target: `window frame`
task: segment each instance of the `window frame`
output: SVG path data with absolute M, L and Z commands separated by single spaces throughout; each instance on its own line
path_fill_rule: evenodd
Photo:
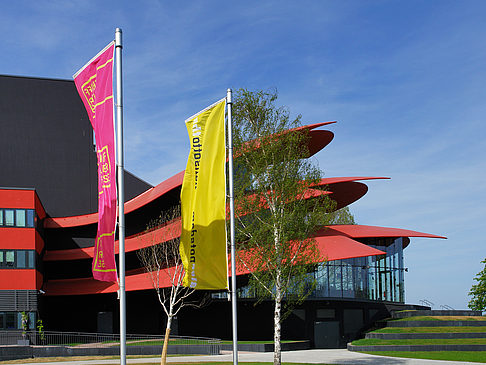
M 36 228 L 37 215 L 35 209 L 11 208 L 0 208 L 0 227 L 15 228 Z
M 37 254 L 35 250 L 26 250 L 4 249 L 0 249 L 0 270 L 5 269 L 33 270 L 37 269 Z M 13 262 L 11 260 L 13 254 Z M 23 259 L 22 263 L 19 262 Z M 6 260 L 9 259 L 9 261 Z

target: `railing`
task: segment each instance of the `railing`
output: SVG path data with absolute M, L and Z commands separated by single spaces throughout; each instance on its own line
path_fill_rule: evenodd
M 433 308 L 435 304 L 430 301 L 426 299 L 423 299 L 419 301 L 422 305 L 427 306 L 428 306 L 432 309 Z
M 61 332 L 45 331 L 41 333 L 34 331 L 30 331 L 24 332 L 16 330 L 9 331 L 0 331 L 0 345 L 18 345 L 51 346 L 59 346 L 79 348 L 96 348 L 119 347 L 120 343 L 120 338 L 119 334 L 90 333 L 70 332 Z M 190 345 L 207 348 L 211 353 L 217 353 L 221 342 L 219 339 L 176 336 L 171 336 L 169 345 L 188 346 Z M 126 346 L 162 346 L 164 337 L 156 335 L 134 335 L 126 334 Z
M 453 310 L 455 309 L 450 306 L 446 304 L 442 304 L 444 305 L 440 305 L 440 309 L 441 308 L 444 310 Z

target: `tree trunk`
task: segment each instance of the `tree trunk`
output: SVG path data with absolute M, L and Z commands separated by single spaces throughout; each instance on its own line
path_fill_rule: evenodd
M 166 361 L 168 345 L 170 333 L 171 330 L 169 324 L 166 329 L 163 347 L 161 358 L 161 365 L 166 365 Z
M 274 365 L 281 365 L 281 303 L 282 299 L 280 281 L 280 276 L 278 272 L 276 280 L 277 281 L 275 298 L 274 321 Z

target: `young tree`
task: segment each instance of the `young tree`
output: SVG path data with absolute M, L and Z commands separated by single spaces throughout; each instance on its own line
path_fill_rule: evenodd
M 174 208 L 162 213 L 157 219 L 151 222 L 147 228 L 146 234 L 152 234 L 152 245 L 138 251 L 137 254 L 144 268 L 151 280 L 153 288 L 155 289 L 159 301 L 166 315 L 167 319 L 165 335 L 161 360 L 161 365 L 165 365 L 170 332 L 173 319 L 184 306 L 193 306 L 198 307 L 202 305 L 202 302 L 196 302 L 187 300 L 194 291 L 194 289 L 182 286 L 184 272 L 182 263 L 179 252 L 179 239 L 181 230 L 180 213 L 180 205 Z
M 473 310 L 486 311 L 486 258 L 482 262 L 485 266 L 476 276 L 474 279 L 478 283 L 473 285 L 469 293 L 472 298 L 468 303 L 468 307 Z
M 336 219 L 337 215 L 331 216 L 325 213 L 332 211 L 335 205 L 316 184 L 321 178 L 322 172 L 307 159 L 309 155 L 307 144 L 309 136 L 305 129 L 295 129 L 300 127 L 300 116 L 292 120 L 287 109 L 275 106 L 276 93 L 240 90 L 236 93 L 233 110 L 235 162 L 234 180 L 235 184 L 235 208 L 237 219 L 237 236 L 239 265 L 250 272 L 249 283 L 260 301 L 270 297 L 274 303 L 274 365 L 281 364 L 281 324 L 285 316 L 282 310 L 282 303 L 290 305 L 303 301 L 313 290 L 315 282 L 310 279 L 309 272 L 313 271 L 320 255 L 312 235 L 323 226 Z

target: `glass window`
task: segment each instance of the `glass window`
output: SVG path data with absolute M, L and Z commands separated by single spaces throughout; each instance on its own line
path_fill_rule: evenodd
M 0 313 L 0 329 L 5 329 L 5 315 L 4 313 Z
M 0 226 L 4 225 L 3 224 L 3 209 L 0 209 Z
M 330 297 L 341 297 L 342 295 L 342 285 L 341 279 L 342 281 L 341 272 L 341 266 L 337 264 L 333 263 L 329 265 L 329 293 Z
M 31 227 L 32 228 L 34 227 L 35 217 L 35 211 L 33 210 L 27 210 L 27 218 L 26 223 L 27 227 Z
M 34 269 L 35 267 L 35 254 L 34 256 L 35 251 L 29 251 L 27 252 L 28 256 L 28 260 L 27 267 L 31 269 Z
M 326 264 L 320 264 L 318 267 L 316 274 L 316 297 L 328 297 L 329 295 L 329 290 L 328 267 Z
M 8 226 L 14 226 L 14 210 L 12 209 L 5 209 L 5 225 Z
M 351 265 L 343 259 L 343 263 L 341 267 L 342 269 L 342 275 L 343 289 L 342 287 L 343 293 L 343 297 L 354 297 L 354 286 L 353 269 Z
M 35 317 L 36 312 L 30 312 L 28 313 L 29 317 L 29 329 L 34 331 L 36 322 Z
M 5 251 L 5 258 L 6 266 L 13 267 L 15 262 L 15 251 Z
M 26 223 L 25 220 L 26 216 L 25 211 L 24 209 L 17 209 L 16 212 L 16 226 L 21 227 L 25 227 Z
M 16 313 L 12 312 L 7 312 L 5 318 L 6 316 L 6 329 L 15 329 L 16 325 Z
M 4 252 L 2 251 L 0 251 L 0 266 L 3 266 L 4 260 Z
M 26 268 L 26 252 L 24 251 L 17 251 L 17 268 Z

